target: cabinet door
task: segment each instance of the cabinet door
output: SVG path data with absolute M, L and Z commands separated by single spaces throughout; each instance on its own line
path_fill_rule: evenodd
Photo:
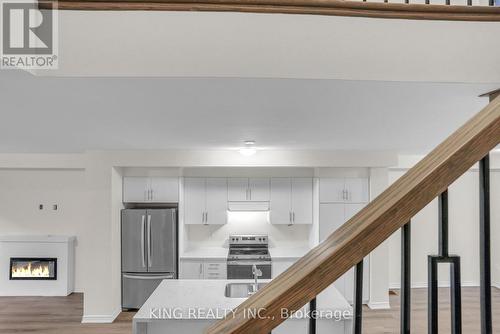
M 228 201 L 246 201 L 250 199 L 249 197 L 248 178 L 227 178 L 228 186 Z
M 204 224 L 205 202 L 205 178 L 185 178 L 184 183 L 184 224 Z
M 345 178 L 345 186 L 347 197 L 346 201 L 348 202 L 361 203 L 365 203 L 369 201 L 369 183 L 367 178 Z
M 203 279 L 203 264 L 202 262 L 192 261 L 187 261 L 183 260 L 182 262 L 181 260 L 181 266 L 180 275 L 181 279 Z
M 128 203 L 135 203 L 148 202 L 149 200 L 150 179 L 147 177 L 123 177 L 123 202 Z
M 249 182 L 250 200 L 255 201 L 269 201 L 270 199 L 270 179 L 268 178 L 250 178 L 248 184 Z
M 292 219 L 294 224 L 312 224 L 313 218 L 313 183 L 312 178 L 292 178 L 291 185 L 291 201 Z
M 271 185 L 270 208 L 270 220 L 271 224 L 284 224 L 288 225 L 292 224 L 291 217 L 291 178 L 271 178 Z
M 350 219 L 362 209 L 366 204 L 362 203 L 346 203 L 345 206 L 345 221 L 347 221 Z
M 345 205 L 341 203 L 320 203 L 319 222 L 320 220 L 319 226 L 320 242 L 324 241 L 325 239 L 341 226 L 344 222 L 345 211 L 344 207 Z
M 151 180 L 151 187 L 152 201 L 162 203 L 178 203 L 179 197 L 179 179 L 176 177 L 152 177 Z
M 320 203 L 344 202 L 345 192 L 345 182 L 344 178 L 321 178 L 320 180 L 319 193 Z
M 227 178 L 206 178 L 206 214 L 205 218 L 207 224 L 227 224 L 227 205 L 228 197 Z

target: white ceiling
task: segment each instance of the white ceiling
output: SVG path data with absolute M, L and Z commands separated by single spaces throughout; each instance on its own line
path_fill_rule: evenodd
M 476 97 L 481 93 L 499 87 L 500 84 L 447 84 L 328 80 L 172 78 L 78 78 L 36 77 L 24 72 L 12 71 L 0 71 L 0 152 L 76 152 L 97 149 L 221 149 L 238 147 L 245 139 L 254 139 L 259 147 L 283 149 L 370 150 L 398 150 L 408 152 L 427 150 L 438 143 L 486 104 L 487 99 Z

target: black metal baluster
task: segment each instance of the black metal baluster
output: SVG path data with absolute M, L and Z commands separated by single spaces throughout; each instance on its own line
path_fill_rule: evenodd
M 450 285 L 451 303 L 451 319 L 452 323 L 451 332 L 454 333 L 462 333 L 462 325 L 461 302 L 461 289 L 460 258 L 456 257 L 451 257 L 450 277 L 451 287 Z
M 309 306 L 310 313 L 309 324 L 309 334 L 316 334 L 316 313 L 316 298 L 315 298 L 311 300 Z
M 448 257 L 449 253 L 449 249 L 448 246 L 449 242 L 448 235 L 448 189 L 439 196 L 439 217 L 438 238 L 439 246 L 438 250 L 439 252 L 439 256 Z
M 435 256 L 428 256 L 428 334 L 438 334 L 438 296 L 437 267 L 437 262 Z
M 411 222 L 409 222 L 402 227 L 401 244 L 402 255 L 401 258 L 401 318 L 400 322 L 401 326 L 400 330 L 401 334 L 409 334 L 411 325 L 411 255 Z
M 481 334 L 492 334 L 492 320 L 491 297 L 491 265 L 490 242 L 490 171 L 489 154 L 479 162 L 480 194 L 480 288 L 481 322 Z
M 353 334 L 362 334 L 362 316 L 363 296 L 362 291 L 363 293 L 363 260 L 356 265 L 355 270 L 355 276 L 354 299 L 354 320 L 353 325 L 354 327 Z
M 446 189 L 439 197 L 439 255 L 436 256 L 428 255 L 428 334 L 438 334 L 438 263 L 446 263 L 450 264 L 451 304 L 451 310 L 452 314 L 451 319 L 452 334 L 461 334 L 462 330 L 461 321 L 461 292 L 460 269 L 460 257 L 455 255 L 449 255 L 448 220 L 448 192 Z

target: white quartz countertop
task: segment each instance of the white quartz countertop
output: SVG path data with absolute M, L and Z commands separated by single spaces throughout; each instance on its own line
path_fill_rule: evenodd
M 182 320 L 186 319 L 195 320 L 218 319 L 223 318 L 226 314 L 230 315 L 232 310 L 242 303 L 247 298 L 231 298 L 225 297 L 225 290 L 226 284 L 231 283 L 246 282 L 251 283 L 251 280 L 163 280 L 157 288 L 137 313 L 134 317 L 134 321 L 167 320 Z M 317 298 L 317 310 L 337 312 L 343 312 L 352 313 L 352 308 L 336 288 L 332 285 L 323 292 Z M 269 280 L 262 280 L 259 282 L 269 282 Z M 328 313 L 323 316 L 328 319 Z M 319 317 L 323 317 L 320 312 Z M 307 309 L 308 305 L 304 307 Z
M 228 253 L 228 248 L 222 247 L 207 247 L 205 248 L 195 248 L 189 249 L 183 252 L 180 256 L 181 259 L 207 259 L 226 260 Z M 295 260 L 305 255 L 310 249 L 309 247 L 302 246 L 298 247 L 270 247 L 269 250 L 272 259 L 279 259 L 277 260 L 286 259 L 291 259 Z

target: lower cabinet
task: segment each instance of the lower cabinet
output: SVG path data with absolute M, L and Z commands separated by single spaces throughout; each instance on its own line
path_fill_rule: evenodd
M 227 277 L 227 266 L 226 261 L 222 262 L 218 261 L 220 262 L 204 262 L 203 265 L 203 278 L 206 279 L 226 279 Z
M 227 270 L 226 261 L 200 260 L 181 260 L 180 267 L 180 279 L 227 279 Z

